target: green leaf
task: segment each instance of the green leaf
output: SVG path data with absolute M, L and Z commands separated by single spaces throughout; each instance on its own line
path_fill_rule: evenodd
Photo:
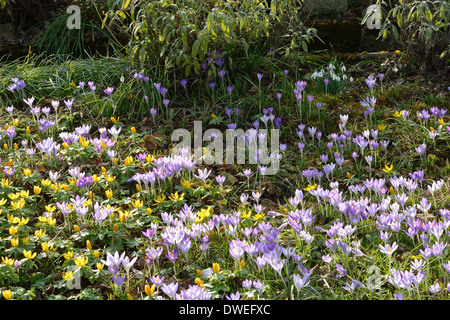
M 191 52 L 192 57 L 196 57 L 198 52 L 198 50 L 200 46 L 200 38 L 196 40 L 193 44 L 192 49 L 192 54 Z
M 121 11 L 118 11 L 115 13 L 124 19 L 126 19 L 126 17 L 125 13 Z
M 128 8 L 128 7 L 130 4 L 131 0 L 124 0 L 122 4 L 122 6 L 121 10 L 123 10 L 127 8 Z

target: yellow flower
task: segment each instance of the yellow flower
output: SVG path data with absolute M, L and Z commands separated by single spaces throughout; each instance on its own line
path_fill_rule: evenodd
M 81 230 L 78 225 L 74 225 L 74 228 L 76 232 L 80 232 Z
M 117 158 L 112 158 L 111 161 L 114 166 L 117 166 L 118 162 Z
M 347 170 L 346 174 L 348 179 L 351 179 L 351 175 Z
M 3 146 L 5 147 L 3 148 L 7 150 L 8 148 L 8 146 L 5 142 Z
M 306 191 L 315 190 L 317 186 L 317 184 L 311 185 L 308 184 L 308 187 L 304 189 Z
M 167 197 L 163 194 L 162 194 L 155 199 L 156 205 L 157 205 L 163 202 L 166 198 Z
M 441 117 L 438 121 L 440 125 L 443 125 L 444 123 L 443 119 Z
M 393 187 L 391 186 L 389 190 L 391 192 L 389 193 L 393 195 L 395 192 Z
M 146 285 L 145 285 L 144 289 L 146 294 L 149 296 L 153 294 L 156 288 L 156 285 L 154 284 L 152 284 L 151 288 L 148 284 Z
M 242 259 L 240 262 L 240 268 L 243 269 L 245 268 L 245 264 L 246 265 L 244 260 Z
M 393 116 L 396 118 L 398 118 L 402 116 L 402 111 L 396 111 Z
M 183 188 L 187 188 L 191 187 L 192 183 L 189 181 L 184 179 L 180 181 L 180 183 Z
M 8 266 L 12 266 L 14 263 L 14 259 L 11 259 L 7 257 L 2 257 L 2 260 L 4 264 Z
M 18 192 L 16 193 L 12 193 L 8 194 L 8 196 L 11 200 L 15 200 L 19 198 L 20 197 L 20 193 Z
M 26 134 L 30 134 L 31 130 L 30 127 L 27 126 L 26 130 Z
M 7 289 L 9 290 L 3 290 L 2 293 L 3 297 L 7 300 L 10 300 L 12 298 L 12 294 L 11 290 Z
M 131 202 L 132 206 L 137 209 L 141 208 L 143 205 L 143 201 L 139 200 L 141 199 L 136 199 L 136 200 Z
M 386 129 L 386 125 L 378 125 L 378 129 L 381 131 L 384 131 Z
M 11 207 L 12 205 L 13 209 L 18 210 L 24 207 L 25 205 L 25 200 L 23 199 L 19 199 L 21 200 L 11 202 Z
M 24 245 L 27 245 L 30 239 L 29 237 L 24 237 L 26 238 L 22 238 L 22 241 Z
M 137 128 L 133 127 L 132 126 L 131 131 L 134 135 L 136 133 L 136 129 Z
M 79 141 L 83 148 L 87 148 L 89 145 L 90 143 L 91 142 L 83 137 L 80 137 Z
M 17 233 L 18 229 L 18 227 L 16 227 L 12 226 L 8 228 L 9 233 L 12 237 L 13 236 Z
M 45 242 L 41 244 L 42 250 L 45 252 L 47 252 L 52 249 L 53 246 L 49 247 L 48 243 L 46 242 Z
M 29 197 L 29 190 L 22 190 L 20 193 L 20 197 L 25 199 Z
M 63 142 L 62 147 L 63 145 L 64 149 L 68 149 L 69 148 L 69 144 L 67 142 Z
M 258 220 L 264 217 L 266 215 L 262 212 L 258 214 L 256 214 L 254 215 L 254 219 L 257 220 Z
M 195 280 L 196 284 L 200 286 L 202 288 L 204 287 L 204 283 L 201 279 L 197 277 Z
M 393 164 L 390 165 L 392 166 L 385 165 L 385 168 L 382 169 L 383 172 L 387 173 L 391 172 L 393 168 Z
M 99 258 L 100 254 L 101 253 L 97 250 L 93 252 L 94 257 L 97 259 Z
M 119 122 L 120 117 L 117 118 L 117 119 L 114 117 L 112 117 L 110 118 L 113 123 L 116 124 L 117 122 L 118 120 Z
M 0 206 L 3 206 L 6 202 L 7 200 L 4 198 L 3 197 L 1 201 L 0 199 Z
M 211 114 L 211 117 L 215 120 L 217 117 L 215 114 Z
M 2 178 L 1 184 L 3 188 L 5 188 L 9 186 L 10 184 L 9 180 L 6 178 Z
M 44 187 L 47 187 L 51 185 L 51 181 L 48 179 L 43 179 L 42 178 L 41 183 Z
M 42 189 L 38 186 L 36 186 L 38 185 L 34 186 L 33 190 L 36 195 L 41 193 Z
M 153 162 L 154 159 L 150 154 L 146 156 L 146 161 L 150 163 Z
M 86 247 L 89 249 L 87 250 L 92 250 L 92 246 L 90 240 L 86 240 Z
M 17 118 L 12 120 L 12 125 L 16 127 L 17 127 L 19 123 L 19 119 Z
M 50 226 L 54 226 L 56 223 L 56 219 L 52 217 L 49 217 L 47 220 L 48 225 Z
M 56 206 L 45 205 L 45 209 L 50 212 L 53 212 L 57 209 Z
M 113 195 L 113 191 L 110 189 L 109 189 L 105 191 L 105 194 L 108 199 L 111 199 Z
M 69 251 L 69 252 L 63 254 L 63 255 L 66 260 L 70 260 L 73 256 L 73 251 Z
M 23 254 L 25 257 L 26 258 L 31 260 L 31 259 L 35 258 L 37 254 L 35 251 L 33 254 L 31 250 L 23 250 Z
M 127 166 L 131 165 L 133 161 L 133 157 L 132 156 L 128 156 L 124 161 L 124 165 Z
M 170 200 L 176 201 L 180 201 L 184 200 L 184 193 L 181 194 L 181 196 L 177 193 L 179 192 L 175 192 L 175 194 L 172 193 L 169 197 Z
M 10 241 L 12 246 L 14 247 L 18 247 L 19 243 L 19 239 L 17 238 L 12 238 Z
M 197 268 L 196 273 L 200 278 L 202 275 L 202 271 L 198 269 Z
M 104 266 L 104 264 L 100 263 L 96 263 L 96 267 L 98 270 L 102 270 Z
M 136 184 L 136 188 L 138 192 L 141 192 L 142 190 L 141 186 L 138 184 Z
M 35 231 L 35 236 L 40 239 L 42 237 L 45 235 L 46 231 L 44 231 L 41 229 Z
M 27 177 L 29 177 L 31 175 L 32 171 L 31 170 L 27 168 L 28 169 L 23 169 L 23 174 Z
M 92 177 L 93 178 L 93 182 L 96 183 L 100 181 L 102 177 L 101 176 L 97 176 L 95 173 Z
M 251 211 L 247 210 L 243 210 L 241 213 L 242 217 L 245 219 L 246 219 L 250 218 L 251 214 Z
M 129 213 L 129 211 L 122 212 L 124 211 L 119 211 L 119 218 L 122 223 L 125 223 L 127 218 L 131 216 L 131 213 Z
M 113 231 L 116 232 L 118 231 L 119 227 L 117 224 L 114 224 L 113 227 Z
M 401 51 L 400 50 L 396 50 L 395 52 L 397 55 L 401 54 Z
M 146 211 L 149 216 L 152 214 L 152 209 L 150 208 L 146 208 Z
M 84 256 L 80 256 L 76 258 L 74 258 L 74 263 L 75 261 L 76 266 L 80 267 L 84 267 L 88 262 L 88 258 L 85 258 Z
M 105 179 L 110 183 L 114 181 L 116 177 L 114 176 L 107 176 Z
M 76 87 L 76 84 L 72 81 L 70 84 L 71 87 L 74 88 Z
M 213 270 L 215 273 L 219 273 L 220 271 L 220 265 L 217 263 L 213 263 L 213 267 L 212 265 Z
M 72 279 L 73 273 L 74 272 L 69 272 L 65 273 L 62 277 L 63 279 L 67 281 L 68 280 Z
M 26 218 L 23 217 L 20 219 L 19 226 L 23 226 L 27 224 L 29 222 L 29 218 L 28 217 Z

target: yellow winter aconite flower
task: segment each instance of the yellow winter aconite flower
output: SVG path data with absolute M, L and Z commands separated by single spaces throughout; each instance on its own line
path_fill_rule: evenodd
M 104 266 L 104 264 L 100 263 L 96 263 L 96 267 L 98 270 L 102 270 Z
M 113 191 L 110 189 L 109 189 L 105 191 L 105 194 L 108 199 L 111 199 L 113 195 Z
M 34 253 L 30 250 L 23 250 L 23 254 L 25 257 L 26 258 L 30 260 L 35 258 L 37 254 L 35 251 Z
M 12 120 L 12 125 L 16 127 L 17 127 L 19 123 L 19 119 L 17 118 Z
M 110 118 L 113 123 L 116 124 L 117 122 L 118 120 L 119 122 L 120 117 L 117 118 L 117 119 L 114 117 L 112 117 Z
M 19 222 L 19 226 L 23 226 L 25 225 L 29 222 L 29 218 L 28 217 L 26 218 L 22 217 Z
M 21 200 L 11 202 L 11 206 L 12 206 L 14 210 L 18 210 L 24 207 L 25 205 L 25 200 L 23 199 L 19 199 Z
M 243 269 L 245 268 L 245 264 L 246 265 L 244 260 L 241 260 L 240 263 L 240 268 Z
M 119 218 L 122 223 L 125 223 L 127 218 L 129 218 L 131 215 L 132 214 L 128 211 L 122 212 L 124 211 L 119 211 Z
M 8 228 L 9 233 L 12 237 L 13 236 L 17 233 L 18 229 L 18 227 L 16 227 L 12 226 Z
M 69 280 L 72 279 L 73 275 L 73 272 L 67 272 L 61 277 L 65 280 Z
M 96 183 L 100 181 L 101 180 L 101 176 L 97 176 L 95 173 L 92 177 L 93 178 L 93 182 Z
M 27 126 L 26 131 L 27 134 L 30 134 L 31 130 L 30 127 Z
M 386 125 L 378 125 L 378 129 L 381 131 L 384 131 L 386 129 Z
M 402 116 L 402 111 L 396 111 L 393 116 L 396 118 L 398 118 Z
M 399 55 L 400 53 L 401 55 L 401 51 L 400 50 L 396 50 L 395 53 Z
M 212 265 L 213 270 L 215 273 L 219 273 L 220 271 L 220 265 L 217 263 L 213 263 L 213 267 Z
M 196 269 L 196 273 L 200 278 L 202 275 L 202 271 L 198 269 Z
M 56 206 L 45 205 L 45 209 L 50 212 L 53 212 L 57 209 Z
M 69 251 L 69 252 L 63 254 L 63 255 L 66 260 L 70 260 L 73 256 L 74 252 L 73 254 L 73 251 Z
M 25 199 L 29 197 L 29 190 L 22 190 L 20 193 L 20 197 Z
M 92 245 L 90 241 L 91 240 L 86 240 L 86 248 L 87 246 L 88 250 L 92 250 Z
M 146 157 L 146 161 L 150 163 L 153 162 L 154 158 L 150 155 L 147 155 Z
M 348 179 L 351 179 L 351 175 L 347 170 L 346 175 Z
M 76 232 L 80 232 L 81 230 L 78 225 L 74 225 L 74 229 Z
M 132 156 L 128 156 L 124 161 L 124 165 L 127 166 L 131 165 L 133 161 L 133 157 Z
M 41 183 L 44 187 L 47 187 L 51 185 L 51 181 L 48 179 L 43 179 L 42 178 Z
M 154 284 L 151 285 L 153 286 L 150 286 L 147 284 L 144 289 L 146 294 L 149 296 L 153 294 L 156 288 L 156 285 Z
M 97 259 L 99 258 L 100 254 L 100 252 L 96 250 L 96 251 L 93 252 L 94 257 Z
M 152 209 L 150 208 L 146 208 L 146 211 L 149 216 L 152 214 Z
M 196 284 L 200 286 L 202 288 L 204 287 L 204 283 L 201 279 L 197 277 L 195 280 Z
M 131 127 L 131 129 L 130 129 L 133 134 L 137 133 L 136 132 L 136 128 L 135 127 Z
M 14 259 L 12 259 L 7 257 L 3 257 L 1 258 L 3 263 L 8 266 L 12 266 L 14 263 Z
M 262 218 L 266 215 L 262 212 L 258 214 L 256 214 L 253 216 L 255 220 L 263 219 Z
M 3 206 L 6 202 L 7 200 L 4 198 L 3 197 L 0 201 L 0 206 Z
M 12 193 L 8 194 L 8 196 L 11 200 L 15 200 L 19 198 L 20 197 L 20 193 L 18 192 L 16 193 Z
M 41 229 L 35 231 L 35 236 L 40 239 L 40 238 L 44 236 L 46 232 L 44 229 L 44 231 Z
M 84 267 L 88 262 L 88 258 L 85 258 L 84 256 L 80 256 L 76 258 L 74 258 L 74 263 L 75 261 L 76 266 L 80 267 Z
M 2 293 L 3 297 L 7 300 L 10 300 L 12 298 L 12 294 L 11 290 L 7 289 L 9 290 L 3 290 Z
M 211 116 L 214 120 L 218 118 L 217 117 L 215 114 L 211 114 Z
M 14 247 L 18 247 L 19 243 L 19 239 L 17 238 L 12 238 L 10 241 L 12 246 Z
M 47 220 L 48 225 L 50 226 L 54 226 L 56 223 L 56 219 L 52 217 L 49 217 Z
M 141 186 L 138 184 L 136 184 L 136 188 L 138 192 L 141 192 L 142 190 Z
M 29 177 L 31 175 L 32 171 L 29 169 L 23 169 L 23 174 L 27 177 Z
M 173 192 L 169 197 L 170 200 L 176 201 L 180 201 L 184 200 L 184 194 L 183 192 L 180 196 L 177 191 L 174 195 Z
M 187 188 L 191 187 L 192 183 L 189 181 L 184 179 L 180 181 L 180 183 L 183 188 Z
M 4 189 L 5 188 L 9 186 L 10 184 L 9 180 L 6 178 L 2 178 L 1 185 Z
M 29 237 L 24 237 L 26 238 L 22 238 L 22 241 L 24 245 L 27 245 L 30 239 Z
M 444 121 L 441 117 L 438 121 L 440 125 L 443 125 L 444 123 Z
M 308 184 L 308 187 L 304 189 L 306 191 L 315 190 L 317 186 L 317 184 L 311 185 Z
M 163 202 L 166 198 L 167 197 L 163 194 L 159 195 L 155 200 L 156 204 L 157 205 Z
M 383 172 L 387 173 L 391 172 L 393 168 L 393 164 L 390 165 L 392 166 L 385 165 L 385 168 L 382 169 Z
M 139 200 L 141 199 L 136 199 L 136 200 L 131 202 L 132 206 L 137 209 L 141 208 L 143 205 L 143 201 Z
M 116 177 L 114 176 L 106 176 L 105 179 L 108 180 L 106 181 L 110 183 L 114 181 Z
M 40 194 L 42 190 L 39 186 L 34 186 L 33 190 L 36 195 Z
M 47 252 L 52 249 L 53 246 L 48 246 L 50 245 L 46 242 L 45 242 L 41 244 L 42 250 L 45 252 Z

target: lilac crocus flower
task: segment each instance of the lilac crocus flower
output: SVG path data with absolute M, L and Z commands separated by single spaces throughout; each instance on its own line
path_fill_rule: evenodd
M 171 298 L 174 299 L 179 286 L 178 282 L 173 282 L 169 284 L 163 284 L 161 288 L 161 289 L 163 292 L 164 293 Z
M 104 93 L 109 96 L 113 93 L 114 89 L 113 87 L 106 87 L 108 88 L 104 90 Z

